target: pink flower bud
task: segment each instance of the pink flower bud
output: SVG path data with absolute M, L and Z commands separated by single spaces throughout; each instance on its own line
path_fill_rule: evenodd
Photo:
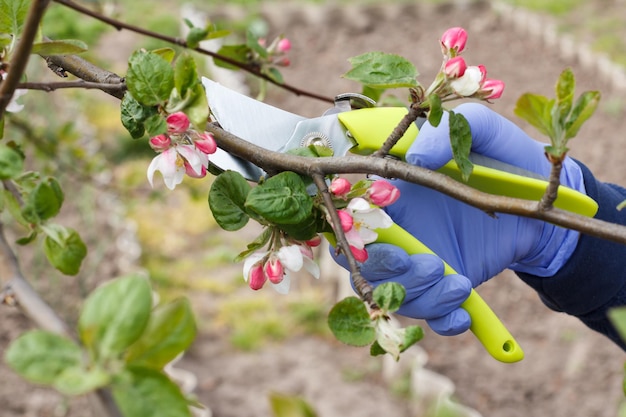
M 284 276 L 284 269 L 282 264 L 278 258 L 274 256 L 270 256 L 269 260 L 265 264 L 263 268 L 264 272 L 266 276 L 272 283 L 277 284 L 283 280 Z
M 309 247 L 316 247 L 320 245 L 322 241 L 322 239 L 320 235 L 316 235 L 315 237 L 305 242 Z
M 285 67 L 289 66 L 291 63 L 290 59 L 286 57 L 282 57 L 282 58 L 275 62 L 275 65 Z
M 347 179 L 343 178 L 334 178 L 330 185 L 329 189 L 331 193 L 338 196 L 342 196 L 346 194 L 350 191 L 351 187 L 351 183 Z
M 455 56 L 463 51 L 465 48 L 468 36 L 466 31 L 460 27 L 454 27 L 445 31 L 441 38 L 442 51 L 444 51 L 444 55 L 448 55 Z
M 365 262 L 368 258 L 368 254 L 365 248 L 360 249 L 354 246 L 350 246 L 350 249 L 356 261 L 361 262 Z
M 386 180 L 377 180 L 372 183 L 367 193 L 371 202 L 376 205 L 380 207 L 384 207 L 394 203 L 400 197 L 400 193 L 399 189 L 394 186 Z
M 287 38 L 283 38 L 278 42 L 277 49 L 279 52 L 284 53 L 288 52 L 291 48 L 291 43 L 289 39 Z
M 171 146 L 171 140 L 168 135 L 163 134 L 161 134 L 150 138 L 149 143 L 152 148 L 156 151 L 163 151 L 169 149 Z
M 248 278 L 248 283 L 250 288 L 254 290 L 258 290 L 262 288 L 265 283 L 267 279 L 264 273 L 263 266 L 260 262 L 253 266 L 250 270 Z
M 494 79 L 485 79 L 481 86 L 481 87 L 478 93 L 480 97 L 486 100 L 500 98 L 503 92 L 505 85 L 503 81 Z
M 467 66 L 465 61 L 462 57 L 458 56 L 450 59 L 446 62 L 444 69 L 444 73 L 447 78 L 458 78 L 464 75 Z
M 199 135 L 199 139 L 196 140 L 195 143 L 196 148 L 207 155 L 215 153 L 217 149 L 217 146 L 214 138 L 211 133 L 204 132 Z
M 480 82 L 481 84 L 485 81 L 487 74 L 487 70 L 485 66 L 483 65 L 478 65 L 477 68 L 479 69 L 481 76 Z
M 201 172 L 199 173 L 195 171 L 194 170 L 190 164 L 186 161 L 184 163 L 185 172 L 189 177 L 194 178 L 203 178 L 207 175 L 207 171 L 206 167 L 202 165 L 201 168 Z
M 188 130 L 190 123 L 189 119 L 185 113 L 181 112 L 177 112 L 171 114 L 167 116 L 166 120 L 168 132 L 177 134 L 182 133 Z
M 343 210 L 339 210 L 337 211 L 341 224 L 342 229 L 345 233 L 346 232 L 350 231 L 353 227 L 354 221 L 352 217 L 347 211 Z

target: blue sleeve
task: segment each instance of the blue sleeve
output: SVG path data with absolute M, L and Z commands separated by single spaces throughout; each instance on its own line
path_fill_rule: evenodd
M 541 299 L 549 308 L 575 316 L 592 329 L 604 334 L 625 350 L 626 346 L 607 317 L 608 310 L 614 307 L 626 305 L 626 245 L 582 234 L 577 247 L 569 260 L 558 273 L 551 277 L 544 278 L 522 273 L 516 273 L 520 278 L 537 291 Z M 626 226 L 626 210 L 617 210 L 617 205 L 626 199 L 626 189 L 618 186 L 597 181 L 588 168 L 579 163 L 583 172 L 587 194 L 600 205 L 595 218 Z

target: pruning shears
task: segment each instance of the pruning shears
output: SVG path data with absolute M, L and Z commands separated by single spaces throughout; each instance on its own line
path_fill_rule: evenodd
M 211 113 L 223 129 L 247 141 L 272 151 L 283 152 L 296 148 L 312 145 L 322 145 L 332 149 L 334 156 L 344 156 L 349 153 L 367 155 L 379 149 L 383 143 L 407 112 L 403 107 L 375 107 L 375 103 L 367 97 L 357 94 L 343 94 L 335 97 L 335 106 L 320 117 L 306 118 L 258 101 L 227 88 L 204 77 L 202 81 L 205 88 Z M 548 184 L 545 178 L 540 178 L 537 174 L 479 155 L 470 155 L 474 165 L 473 173 L 465 184 L 487 193 L 538 201 L 542 196 Z M 524 355 L 522 348 L 488 305 L 473 289 L 471 294 L 462 306 L 471 316 L 471 330 L 491 356 L 500 361 L 509 363 L 520 361 Z M 597 203 L 589 197 L 572 189 L 561 186 L 553 206 L 593 218 L 598 208 Z M 378 236 L 377 242 L 394 244 L 404 249 L 410 254 L 433 253 L 427 246 L 399 226 L 395 224 L 389 228 L 377 230 Z M 242 174 L 247 180 L 257 181 L 267 174 L 259 167 L 219 149 L 210 159 L 210 163 L 221 170 L 233 170 Z M 414 122 L 395 146 L 391 149 L 390 154 L 402 160 L 420 130 Z M 458 180 L 462 177 L 455 161 L 450 161 L 438 171 Z M 445 262 L 445 275 L 457 273 Z

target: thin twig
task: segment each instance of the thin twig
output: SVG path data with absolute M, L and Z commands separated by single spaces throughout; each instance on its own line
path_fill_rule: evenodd
M 341 222 L 338 215 L 330 194 L 323 174 L 315 173 L 311 175 L 314 182 L 321 194 L 333 227 L 337 241 L 338 248 L 343 252 L 347 260 L 351 274 L 351 279 L 356 292 L 363 301 L 367 302 L 370 307 L 374 307 L 372 296 L 373 288 L 361 275 L 360 268 L 350 249 L 349 243 L 341 226 Z
M 374 157 L 385 157 L 395 145 L 403 136 L 411 125 L 411 124 L 415 122 L 417 118 L 424 115 L 424 109 L 420 108 L 417 104 L 413 103 L 409 108 L 408 112 L 401 120 L 388 137 L 380 148 L 371 155 Z
M 0 119 L 2 119 L 7 106 L 8 106 L 28 62 L 30 55 L 33 43 L 38 33 L 41 20 L 48 5 L 51 0 L 32 0 L 20 39 L 11 59 L 6 79 L 0 85 Z
M 558 190 L 560 183 L 560 176 L 562 169 L 562 163 L 564 156 L 561 158 L 557 159 L 553 158 L 550 158 L 552 165 L 550 176 L 548 182 L 548 186 L 539 203 L 539 210 L 546 211 L 551 209 L 558 196 Z
M 334 103 L 334 99 L 329 97 L 323 96 L 316 93 L 304 90 L 288 84 L 278 82 L 273 78 L 261 72 L 257 67 L 249 65 L 200 47 L 190 48 L 185 40 L 178 38 L 168 36 L 155 32 L 108 17 L 80 5 L 70 0 L 53 0 L 57 3 L 65 6 L 85 15 L 89 16 L 112 26 L 118 30 L 127 30 L 149 37 L 189 49 L 227 63 L 233 66 L 248 72 L 259 78 L 263 79 L 285 90 L 293 93 L 299 96 L 304 96 L 330 103 Z
M 61 89 L 74 89 L 78 88 L 83 89 L 98 89 L 107 92 L 122 92 L 126 91 L 126 85 L 121 81 L 115 84 L 111 83 L 90 82 L 82 80 L 77 81 L 59 82 L 38 83 L 40 82 L 30 82 L 20 83 L 17 87 L 21 89 L 38 90 L 49 92 L 55 91 Z

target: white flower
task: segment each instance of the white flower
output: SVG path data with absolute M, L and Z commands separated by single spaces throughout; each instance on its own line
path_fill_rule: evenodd
M 353 227 L 345 235 L 350 245 L 358 249 L 363 249 L 366 244 L 376 241 L 378 235 L 373 229 L 386 228 L 390 227 L 393 223 L 392 219 L 381 209 L 376 207 L 372 207 L 369 202 L 362 198 L 353 198 L 345 209 L 352 217 L 353 221 Z
M 16 89 L 13 94 L 12 98 L 6 108 L 7 112 L 15 113 L 21 111 L 25 106 L 16 102 L 19 98 L 27 93 L 27 90 L 23 89 Z M 6 72 L 2 72 L 2 79 L 5 80 L 8 74 Z
M 192 145 L 175 145 L 156 156 L 149 165 L 147 172 L 148 180 L 153 187 L 153 179 L 155 171 L 160 171 L 163 177 L 166 186 L 172 191 L 176 185 L 181 183 L 185 174 L 185 162 L 187 162 L 191 169 L 199 175 L 201 175 L 203 166 L 208 168 L 208 156 L 198 150 Z
M 478 91 L 484 77 L 483 72 L 479 66 L 468 66 L 464 73 L 461 77 L 451 80 L 450 85 L 455 93 L 461 96 L 468 97 L 472 95 Z
M 287 294 L 290 287 L 291 273 L 300 271 L 303 267 L 312 275 L 317 279 L 320 275 L 320 271 L 319 267 L 312 258 L 312 253 L 301 245 L 295 244 L 281 247 L 277 252 L 273 252 L 270 256 L 275 256 L 282 265 L 284 269 L 284 278 L 278 283 L 269 282 L 279 294 Z M 268 251 L 258 251 L 251 254 L 244 262 L 243 271 L 244 278 L 247 282 L 254 266 L 262 259 L 268 257 Z

